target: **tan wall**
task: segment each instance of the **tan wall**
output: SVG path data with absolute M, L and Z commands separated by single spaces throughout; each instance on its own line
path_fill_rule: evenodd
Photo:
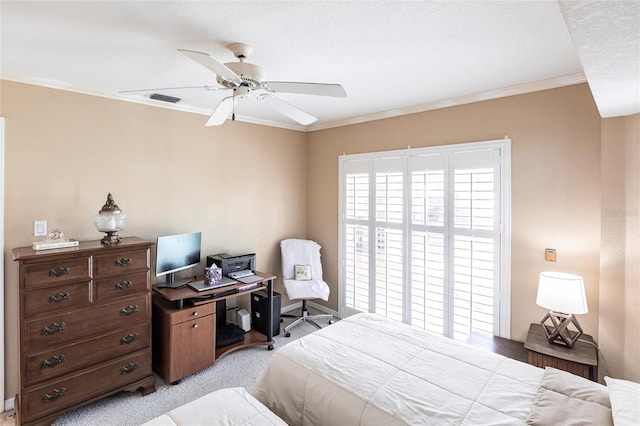
M 608 369 L 600 369 L 600 376 L 607 375 L 636 381 L 640 381 L 640 229 L 639 225 L 640 205 L 640 113 L 633 116 L 602 119 L 602 187 L 607 189 L 602 194 L 602 224 L 599 343 Z
M 602 119 L 602 170 L 602 187 L 606 189 L 602 191 L 602 233 L 600 266 L 601 270 L 600 299 L 599 343 L 606 358 L 609 372 L 602 368 L 598 370 L 602 377 L 608 374 L 614 377 L 622 377 L 624 373 L 624 357 L 625 335 L 624 320 L 624 313 L 625 283 L 625 234 L 626 218 L 625 195 L 625 157 L 624 118 Z
M 498 139 L 508 134 L 512 140 L 512 263 L 511 334 L 514 339 L 524 340 L 529 324 L 540 320 L 546 311 L 535 304 L 539 272 L 553 269 L 584 276 L 589 308 L 589 313 L 578 318 L 585 332 L 597 338 L 598 331 L 599 263 L 601 206 L 600 181 L 600 118 L 587 84 L 568 87 L 427 112 L 311 133 L 309 137 L 309 176 L 308 223 L 308 237 L 317 240 L 324 248 L 325 279 L 332 285 L 329 306 L 337 308 L 338 180 L 338 155 L 347 154 Z M 557 249 L 557 264 L 544 263 L 544 251 L 548 247 Z
M 152 240 L 163 234 L 196 231 L 203 231 L 203 256 L 223 251 L 234 253 L 246 251 L 257 252 L 257 269 L 279 273 L 280 267 L 279 240 L 288 237 L 306 237 L 306 192 L 307 146 L 305 133 L 229 121 L 221 127 L 205 127 L 206 116 L 168 110 L 73 93 L 2 81 L 0 88 L 2 95 L 1 114 L 6 117 L 5 218 L 6 396 L 14 396 L 18 389 L 18 296 L 17 267 L 11 259 L 12 247 L 29 245 L 38 238 L 32 237 L 34 220 L 47 220 L 49 229 L 60 228 L 70 237 L 82 240 L 93 240 L 104 236 L 94 229 L 91 218 L 99 211 L 109 191 L 128 217 L 127 228 L 119 234 L 126 236 L 134 235 Z M 246 197 L 252 200 L 250 204 L 240 201 Z M 283 292 L 279 281 L 275 290 Z
M 599 325 L 613 321 L 605 307 L 600 310 L 603 285 L 599 285 L 601 263 L 603 283 L 624 279 L 626 284 L 613 295 L 625 303 L 624 354 L 619 363 L 629 377 L 638 377 L 638 280 L 640 264 L 638 260 L 638 115 L 613 126 L 600 119 L 586 84 L 304 134 L 297 132 L 236 122 L 219 127 L 204 127 L 205 116 L 180 112 L 2 81 L 0 115 L 6 117 L 5 222 L 6 396 L 14 395 L 18 390 L 17 271 L 9 254 L 12 247 L 32 244 L 33 220 L 47 219 L 49 228 L 61 228 L 71 237 L 83 240 L 100 238 L 91 221 L 110 190 L 130 220 L 123 234 L 153 239 L 162 234 L 198 230 L 203 231 L 203 253 L 257 251 L 258 268 L 280 273 L 278 242 L 285 237 L 309 237 L 323 245 L 323 265 L 332 292 L 326 306 L 337 310 L 338 154 L 366 152 L 496 139 L 508 134 L 512 140 L 512 337 L 523 341 L 529 323 L 539 321 L 545 311 L 534 304 L 538 275 L 541 270 L 558 270 L 584 275 L 590 312 L 578 318 L 586 332 L 606 342 Z M 635 209 L 635 222 L 626 219 L 623 228 L 606 220 L 610 208 Z M 623 141 L 625 168 L 618 152 L 604 149 L 605 137 Z M 247 210 L 237 203 L 241 195 L 250 195 L 261 207 Z M 545 247 L 558 249 L 558 263 L 545 264 L 543 254 Z M 244 157 L 245 170 L 239 173 L 229 157 Z M 613 250 L 600 258 L 600 239 Z M 627 263 L 621 263 L 615 253 L 627 255 Z M 608 269 L 605 259 L 613 258 L 616 264 Z M 637 183 L 620 189 L 620 181 Z M 283 292 L 279 281 L 275 290 Z
M 624 320 L 625 330 L 624 365 L 625 365 L 624 378 L 635 381 L 640 383 L 640 114 L 625 118 L 625 132 L 624 136 L 625 144 L 625 205 L 627 213 L 627 220 L 625 230 L 625 253 L 626 257 L 625 274 L 625 316 Z

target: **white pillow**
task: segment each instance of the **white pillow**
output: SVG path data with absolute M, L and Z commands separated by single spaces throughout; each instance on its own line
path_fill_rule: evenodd
M 294 265 L 294 280 L 312 280 L 311 265 L 296 265 L 298 264 Z
M 619 379 L 614 379 L 605 375 L 605 380 L 609 393 L 611 403 L 613 420 L 615 426 L 637 426 L 640 418 L 640 384 L 630 381 Z

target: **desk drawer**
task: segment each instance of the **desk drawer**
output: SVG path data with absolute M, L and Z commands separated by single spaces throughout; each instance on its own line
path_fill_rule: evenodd
M 62 309 L 66 309 L 84 306 L 90 304 L 90 281 L 83 281 L 83 282 L 47 287 L 27 292 L 24 299 L 24 307 L 25 317 L 32 317 L 37 315 L 50 313 Z
M 146 249 L 131 251 L 121 251 L 113 253 L 103 254 L 94 256 L 94 277 L 99 278 L 99 277 L 114 274 L 124 274 L 138 270 L 147 270 L 149 263 L 149 251 Z
M 28 321 L 26 325 L 25 348 L 29 350 L 39 347 L 45 346 L 49 347 L 66 345 L 77 339 L 96 335 L 102 332 L 119 328 L 127 327 L 147 321 L 150 317 L 149 304 L 149 298 L 146 293 L 132 298 L 86 308 L 82 308 L 72 312 L 65 312 L 47 317 Z
M 47 350 L 26 356 L 26 382 L 27 386 L 87 367 L 122 356 L 126 354 L 148 347 L 150 343 L 149 334 L 149 322 L 127 328 L 78 343 Z
M 90 260 L 89 256 L 83 256 L 81 257 L 63 259 L 47 262 L 41 262 L 26 264 L 23 267 L 25 286 L 26 290 L 50 284 L 57 284 L 81 280 L 86 281 L 90 279 L 89 270 Z
M 149 290 L 148 286 L 148 282 L 149 271 L 143 271 L 141 272 L 104 279 L 96 280 L 96 301 L 102 301 L 135 293 L 146 292 Z
M 21 399 L 21 421 L 26 423 L 35 418 L 50 414 L 126 385 L 151 374 L 150 357 L 150 350 L 144 350 L 98 366 L 99 367 L 80 372 L 43 385 L 24 390 Z
M 216 303 L 208 303 L 202 305 L 181 309 L 183 310 L 174 311 L 169 317 L 170 325 L 173 325 L 196 319 L 210 315 L 215 314 Z

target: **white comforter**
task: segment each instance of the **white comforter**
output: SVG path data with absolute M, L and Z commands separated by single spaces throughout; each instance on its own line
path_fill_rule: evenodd
M 280 348 L 274 353 L 253 392 L 255 397 L 290 425 L 355 425 L 438 424 L 473 425 L 524 424 L 545 370 L 484 351 L 372 314 L 358 314 L 343 320 Z

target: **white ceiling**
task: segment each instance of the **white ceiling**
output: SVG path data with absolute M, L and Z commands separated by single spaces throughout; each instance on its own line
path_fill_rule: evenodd
M 640 2 L 636 1 L 475 1 L 188 1 L 105 1 L 45 2 L 0 0 L 0 78 L 201 113 L 203 126 L 212 110 L 228 91 L 158 90 L 132 95 L 119 92 L 135 89 L 154 89 L 182 86 L 217 86 L 215 74 L 176 51 L 180 48 L 208 52 L 222 63 L 236 60 L 226 46 L 237 41 L 254 46 L 248 61 L 263 66 L 269 80 L 338 83 L 344 86 L 348 98 L 329 98 L 306 95 L 282 94 L 278 95 L 319 119 L 305 128 L 261 105 L 241 102 L 236 108 L 236 119 L 299 130 L 313 130 L 572 84 L 588 80 L 602 117 L 640 113 Z M 155 92 L 183 98 L 176 106 L 153 100 L 144 95 Z

